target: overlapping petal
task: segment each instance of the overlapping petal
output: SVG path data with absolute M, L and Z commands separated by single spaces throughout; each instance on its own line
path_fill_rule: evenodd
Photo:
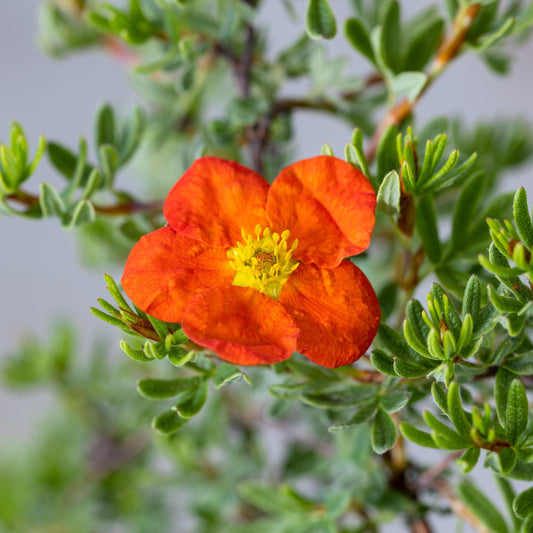
M 215 352 L 222 358 L 232 363 L 242 365 L 271 364 L 287 359 L 295 351 L 298 330 L 293 319 L 279 303 L 251 288 L 230 286 L 210 289 L 202 292 L 191 301 L 184 312 L 182 323 L 183 331 L 195 342 Z
M 307 263 L 313 262 L 325 268 L 335 268 L 343 258 L 360 253 L 368 247 L 374 224 L 374 211 L 376 203 L 376 196 L 370 183 L 363 174 L 344 161 L 330 156 L 317 156 L 293 164 L 283 169 L 272 185 L 268 194 L 267 207 L 267 216 L 274 230 L 290 229 L 292 235 L 298 238 L 300 243 L 295 256 Z
M 195 161 L 171 190 L 164 205 L 164 215 L 170 226 L 179 233 L 215 247 L 223 247 L 234 246 L 237 241 L 241 239 L 241 229 L 252 235 L 256 224 L 265 225 L 265 209 L 268 190 L 268 183 L 257 173 L 235 162 L 212 157 L 204 157 Z
M 282 290 L 279 301 L 293 318 L 300 331 L 297 346 L 297 350 L 319 365 L 332 368 L 352 363 L 364 354 L 376 334 L 380 319 L 380 308 L 372 286 L 362 271 L 349 261 L 345 260 L 335 270 L 322 269 L 313 264 L 301 264 L 290 277 Z
M 231 285 L 235 272 L 230 266 L 224 249 L 211 247 L 177 233 L 168 226 L 143 236 L 131 251 L 127 261 L 121 283 L 126 293 L 139 308 L 158 319 L 170 322 L 180 322 L 187 303 L 201 291 L 209 287 Z

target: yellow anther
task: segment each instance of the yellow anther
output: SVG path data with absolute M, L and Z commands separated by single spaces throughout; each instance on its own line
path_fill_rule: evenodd
M 244 244 L 239 242 L 227 252 L 231 267 L 237 270 L 232 285 L 254 288 L 274 299 L 278 299 L 283 285 L 287 280 L 289 276 L 298 266 L 299 262 L 292 258 L 292 253 L 299 243 L 295 239 L 288 249 L 287 241 L 290 236 L 290 230 L 285 230 L 281 234 L 273 233 L 267 226 L 264 230 L 258 223 L 255 227 L 256 238 L 248 234 L 243 229 L 241 233 Z

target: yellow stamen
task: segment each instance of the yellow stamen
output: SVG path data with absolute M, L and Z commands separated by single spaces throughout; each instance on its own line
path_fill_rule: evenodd
M 232 267 L 236 270 L 233 285 L 253 288 L 278 301 L 282 286 L 300 263 L 291 257 L 298 244 L 297 238 L 288 248 L 288 240 L 291 232 L 287 229 L 280 234 L 271 232 L 268 227 L 263 230 L 262 226 L 258 224 L 255 228 L 255 238 L 242 230 L 241 233 L 244 244 L 239 242 L 227 252 Z

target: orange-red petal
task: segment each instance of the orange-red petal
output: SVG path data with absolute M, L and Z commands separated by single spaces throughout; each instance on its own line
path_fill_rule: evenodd
M 291 315 L 300 330 L 297 346 L 297 350 L 319 365 L 332 368 L 352 363 L 362 356 L 370 345 L 376 334 L 380 320 L 380 308 L 372 286 L 362 271 L 346 259 L 337 267 L 331 270 L 323 269 L 313 264 L 300 264 L 283 287 L 279 301 Z
M 131 251 L 125 266 L 122 282 L 125 292 L 140 309 L 160 320 L 171 322 L 180 322 L 184 310 L 188 302 L 199 292 L 207 288 L 222 285 L 231 285 L 235 272 L 230 266 L 224 249 L 210 247 L 202 243 L 179 234 L 167 226 L 142 237 Z
M 347 162 L 330 156 L 319 156 L 297 162 L 283 169 L 270 188 L 267 203 L 267 215 L 271 227 L 277 231 L 290 230 L 292 238 L 298 238 L 300 243 L 294 255 L 305 263 L 313 262 L 325 268 L 332 268 L 338 265 L 343 258 L 360 253 L 368 247 L 375 219 L 376 196 L 370 183 L 364 175 Z
M 195 161 L 171 190 L 164 204 L 164 214 L 170 226 L 178 232 L 193 239 L 199 240 L 212 246 L 223 247 L 234 246 L 237 241 L 241 239 L 241 228 L 250 234 L 254 234 L 254 229 L 257 224 L 265 224 L 265 209 L 268 190 L 268 184 L 259 174 L 235 162 L 212 157 L 204 157 Z
M 230 287 L 209 289 L 200 293 L 187 307 L 183 315 L 182 326 L 184 331 L 194 342 L 215 352 L 224 360 L 240 365 L 270 364 L 287 359 L 295 351 L 298 329 L 291 317 L 278 302 L 251 288 L 231 286 Z

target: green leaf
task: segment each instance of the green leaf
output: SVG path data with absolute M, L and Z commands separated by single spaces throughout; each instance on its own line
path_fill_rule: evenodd
M 520 380 L 517 378 L 512 381 L 507 398 L 505 430 L 510 443 L 514 445 L 518 438 L 525 430 L 527 426 L 529 412 L 527 395 L 525 389 Z
M 391 79 L 391 87 L 394 93 L 398 97 L 406 97 L 410 102 L 414 102 L 419 96 L 427 85 L 428 79 L 427 75 L 422 72 L 402 72 Z
M 380 395 L 380 405 L 386 412 L 391 413 L 401 410 L 409 401 L 411 397 L 411 392 L 403 390 L 397 390 L 399 391 L 390 392 Z
M 498 453 L 498 460 L 500 464 L 500 468 L 501 472 L 504 476 L 508 475 L 513 469 L 516 463 L 517 456 L 515 451 L 511 448 L 502 448 Z
M 382 454 L 393 447 L 397 439 L 397 432 L 396 427 L 391 417 L 383 409 L 378 409 L 372 425 L 371 441 L 373 450 L 378 454 Z
M 381 48 L 384 62 L 393 72 L 398 72 L 400 68 L 401 31 L 400 24 L 400 8 L 399 3 L 395 0 L 393 0 L 388 3 L 382 19 L 381 44 Z
M 168 359 L 171 364 L 180 368 L 197 356 L 195 350 L 190 350 L 177 346 L 172 346 L 168 351 Z
M 443 389 L 438 383 L 433 383 L 431 387 L 432 396 L 436 404 L 441 410 L 444 414 L 449 415 L 448 406 L 448 398 L 445 391 Z
M 481 308 L 481 295 L 482 289 L 480 280 L 476 275 L 472 275 L 469 279 L 465 288 L 464 297 L 462 308 L 462 315 L 463 317 L 470 314 L 474 322 L 474 329 L 477 329 L 478 318 Z
M 504 368 L 516 374 L 523 375 L 528 375 L 533 374 L 533 350 L 528 352 L 512 357 L 507 358 L 503 364 Z
M 397 357 L 403 360 L 410 360 L 412 359 L 409 347 L 403 336 L 385 323 L 381 323 L 379 327 L 376 340 L 378 341 L 379 345 L 384 347 L 393 354 L 393 356 Z
M 457 463 L 462 469 L 463 473 L 467 473 L 471 471 L 476 465 L 480 455 L 480 449 L 476 445 L 465 450 L 461 457 L 457 459 Z
M 394 359 L 381 350 L 377 349 L 371 353 L 370 359 L 373 366 L 381 373 L 385 375 L 390 376 L 396 377 L 397 376 L 394 370 Z
M 175 410 L 167 410 L 153 418 L 152 423 L 152 427 L 160 433 L 164 435 L 169 435 L 177 431 L 186 424 L 188 420 L 179 416 Z
M 515 492 L 509 480 L 499 475 L 495 475 L 495 481 L 502 495 L 505 502 L 508 513 L 511 518 L 513 522 L 514 529 L 518 531 L 520 527 L 521 521 L 515 514 L 512 506 L 514 500 L 516 496 Z
M 309 36 L 314 39 L 318 39 L 323 38 L 328 39 L 332 39 L 336 34 L 337 29 L 336 22 L 333 12 L 327 0 L 309 0 L 306 17 L 306 29 Z
M 522 309 L 523 305 L 520 301 L 515 298 L 503 296 L 490 285 L 488 287 L 488 294 L 490 299 L 492 303 L 500 312 L 505 313 L 519 313 Z
M 472 244 L 470 237 L 469 227 L 472 222 L 472 214 L 477 212 L 478 207 L 482 197 L 483 197 L 486 179 L 485 175 L 478 173 L 468 180 L 462 189 L 458 199 L 455 204 L 453 215 L 452 230 L 450 246 L 451 251 L 456 254 L 459 251 Z
M 377 174 L 378 182 L 380 182 L 389 171 L 397 169 L 399 165 L 398 156 L 396 146 L 396 139 L 398 132 L 396 125 L 390 125 L 387 129 L 379 141 L 376 154 L 377 166 Z
M 385 176 L 379 188 L 377 196 L 377 207 L 382 211 L 396 217 L 399 215 L 400 209 L 400 199 L 401 195 L 400 186 L 400 179 L 398 173 L 393 170 Z
M 524 188 L 522 186 L 515 194 L 513 205 L 513 214 L 515 221 L 516 227 L 522 241 L 530 251 L 533 247 L 533 226 L 530 214 L 529 213 L 527 201 L 527 194 Z
M 423 431 L 418 429 L 410 424 L 406 422 L 402 422 L 399 427 L 401 433 L 404 437 L 413 442 L 421 446 L 432 448 L 440 448 L 434 441 L 429 433 Z
M 354 414 L 344 423 L 331 426 L 327 429 L 331 432 L 339 431 L 349 429 L 356 427 L 370 419 L 375 413 L 378 406 L 378 399 L 375 397 L 358 405 Z
M 87 200 L 80 200 L 75 206 L 69 219 L 67 220 L 66 227 L 70 228 L 84 224 L 93 222 L 95 220 L 96 216 L 95 210 L 91 202 Z
M 353 17 L 346 20 L 344 27 L 345 36 L 350 44 L 371 62 L 375 65 L 375 56 L 369 36 L 365 28 L 360 20 L 354 17 Z
M 237 367 L 233 365 L 226 363 L 222 363 L 218 366 L 213 379 L 213 383 L 215 388 L 219 389 L 224 386 L 237 381 L 244 379 L 249 382 L 245 374 Z
M 120 347 L 128 357 L 138 362 L 148 362 L 153 361 L 153 358 L 146 355 L 143 350 L 134 349 L 130 347 L 124 339 L 122 339 L 119 344 Z
M 425 17 L 417 20 L 415 24 L 411 24 L 412 31 L 408 35 L 408 44 L 404 59 L 403 71 L 421 71 L 426 65 L 432 56 L 439 44 L 443 34 L 444 23 L 442 19 L 429 16 L 428 17 L 425 12 L 421 14 Z
M 373 384 L 356 384 L 317 393 L 302 393 L 301 400 L 306 404 L 321 408 L 329 409 L 333 409 L 337 408 L 342 409 L 357 405 L 377 395 L 378 391 L 378 387 Z
M 394 370 L 396 374 L 401 377 L 412 379 L 426 376 L 432 368 L 431 366 L 428 370 L 428 366 L 416 364 L 418 363 L 405 361 L 398 358 L 394 358 Z
M 195 389 L 201 385 L 204 381 L 203 377 L 195 376 L 196 377 L 184 378 L 180 378 L 172 380 L 162 380 L 149 378 L 141 380 L 137 383 L 137 388 L 140 394 L 147 398 L 158 399 L 171 398 L 183 393 L 191 389 Z
M 188 419 L 196 415 L 201 410 L 207 399 L 208 387 L 208 382 L 200 378 L 201 381 L 198 387 L 188 390 L 173 404 L 172 409 L 175 409 L 178 414 L 181 418 Z
M 533 515 L 530 515 L 522 524 L 522 526 L 520 530 L 520 533 L 533 533 Z
M 499 422 L 504 428 L 506 425 L 506 413 L 508 401 L 508 395 L 512 381 L 515 379 L 515 375 L 501 366 L 496 373 L 494 385 L 494 393 L 495 403 Z
M 457 489 L 458 495 L 461 500 L 472 513 L 493 533 L 508 533 L 506 523 L 494 504 L 473 484 L 469 480 L 464 480 L 458 485 Z
M 121 165 L 124 165 L 133 155 L 137 149 L 141 141 L 145 126 L 145 119 L 144 115 L 140 109 L 136 108 L 126 123 L 124 131 L 119 144 L 119 160 Z
M 469 448 L 473 443 L 467 435 L 463 435 L 458 433 L 436 418 L 433 414 L 428 411 L 424 411 L 424 418 L 429 427 L 434 430 L 437 434 L 445 439 L 456 449 Z
M 532 488 L 527 489 L 518 495 L 515 499 L 513 503 L 513 510 L 520 518 L 525 519 L 532 515 L 533 515 L 533 486 Z
M 78 157 L 72 153 L 69 149 L 55 142 L 49 142 L 47 146 L 47 151 L 50 161 L 55 168 L 69 180 L 74 176 L 78 162 Z M 93 169 L 92 165 L 84 164 L 82 171 L 81 185 L 84 185 Z
M 427 195 L 421 198 L 417 206 L 415 224 L 417 231 L 421 238 L 425 252 L 429 260 L 434 264 L 438 264 L 442 256 L 442 247 L 439 239 L 436 213 L 432 196 Z
M 450 418 L 459 433 L 463 435 L 469 435 L 472 425 L 468 419 L 463 409 L 460 397 L 458 384 L 454 382 L 449 386 L 448 397 L 448 409 Z
M 98 111 L 96 118 L 95 144 L 98 147 L 104 144 L 115 145 L 115 123 L 114 112 L 112 108 L 109 104 L 104 104 Z
M 66 210 L 65 204 L 59 194 L 53 186 L 45 182 L 40 184 L 40 195 L 39 200 L 42 212 L 44 217 L 53 216 L 60 216 L 64 214 Z

